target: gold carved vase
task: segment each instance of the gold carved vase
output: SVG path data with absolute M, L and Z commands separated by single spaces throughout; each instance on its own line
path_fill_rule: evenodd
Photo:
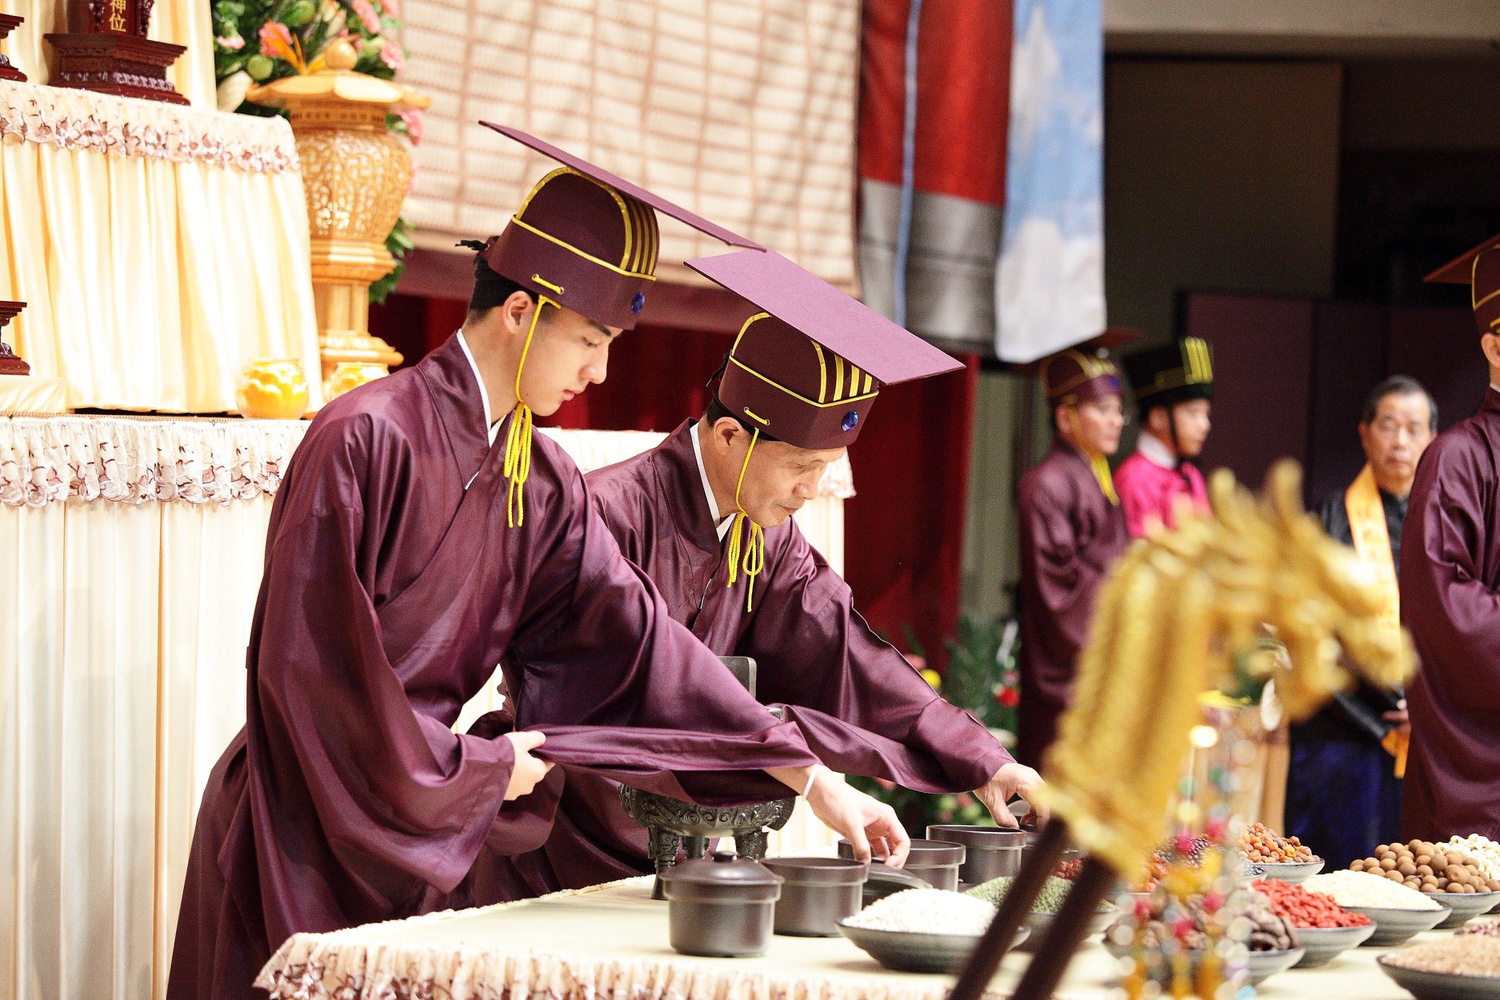
M 311 239 L 311 264 L 324 380 L 344 361 L 385 366 L 401 363 L 401 355 L 368 330 L 368 286 L 396 267 L 384 243 L 398 217 L 411 180 L 411 162 L 405 145 L 387 130 L 386 115 L 405 109 L 426 108 L 431 99 L 396 83 L 352 71 L 357 54 L 347 41 L 335 40 L 324 53 L 326 69 L 251 88 L 246 97 L 257 104 L 288 109 L 301 164 Z

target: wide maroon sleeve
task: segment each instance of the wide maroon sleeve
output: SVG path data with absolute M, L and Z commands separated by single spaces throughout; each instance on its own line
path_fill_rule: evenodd
M 928 792 L 968 791 L 985 784 L 1011 757 L 986 728 L 966 712 L 944 701 L 898 651 L 875 635 L 854 608 L 850 588 L 813 549 L 793 524 L 773 561 L 757 581 L 752 625 L 736 651 L 757 659 L 760 699 L 770 704 L 786 704 L 788 719 L 796 722 L 814 752 L 825 763 L 841 772 L 884 778 L 911 789 Z
M 324 429 L 299 457 L 296 494 L 277 514 L 251 642 L 249 726 L 258 840 L 275 843 L 275 852 L 262 852 L 261 889 L 291 900 L 310 891 L 300 880 L 325 879 L 340 898 L 354 894 L 400 901 L 424 882 L 447 891 L 464 876 L 500 808 L 514 761 L 509 741 L 455 735 L 443 721 L 415 710 L 384 649 L 380 624 L 370 592 L 374 561 L 389 512 L 382 507 L 366 509 L 369 497 L 378 505 L 401 491 L 402 443 L 388 434 L 334 435 Z M 299 862 L 272 865 L 271 856 Z
M 1040 677 L 1059 707 L 1065 705 L 1077 654 L 1084 644 L 1096 593 L 1103 576 L 1081 559 L 1078 547 L 1078 529 L 1069 517 L 1075 503 L 1067 494 L 1066 485 L 1049 476 L 1032 478 L 1022 492 L 1018 506 L 1021 534 L 1023 573 L 1028 575 L 1026 601 L 1040 601 L 1042 607 L 1024 606 L 1023 615 L 1047 624 L 1032 641 L 1040 639 L 1047 644 L 1046 661 L 1065 670 L 1066 676 Z
M 642 572 L 626 560 L 587 497 L 576 470 L 561 479 L 557 502 L 568 521 L 538 565 L 547 567 L 532 582 L 523 634 L 518 636 L 514 659 L 522 681 L 513 693 L 517 725 L 549 733 L 542 755 L 567 765 L 588 768 L 633 785 L 718 805 L 786 797 L 789 789 L 764 773 L 767 768 L 807 766 L 818 763 L 793 724 L 777 722 L 737 681 L 712 652 L 670 616 L 661 596 Z
M 1500 712 L 1500 596 L 1483 582 L 1479 555 L 1496 544 L 1495 533 L 1499 528 L 1480 506 L 1487 490 L 1493 495 L 1494 482 L 1483 482 L 1486 473 L 1477 454 L 1461 440 L 1436 442 L 1419 470 L 1403 535 L 1399 577 L 1402 617 L 1423 657 L 1424 681 L 1448 703 L 1486 712 Z

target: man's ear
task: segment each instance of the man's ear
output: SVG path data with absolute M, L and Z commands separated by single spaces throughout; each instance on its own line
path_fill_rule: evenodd
M 725 453 L 732 448 L 735 438 L 744 431 L 736 419 L 727 416 L 720 418 L 713 424 L 711 436 L 716 450 L 721 453 Z
M 510 294 L 497 309 L 508 331 L 526 332 L 529 328 L 530 318 L 529 310 L 534 307 L 533 299 L 525 292 L 519 289 Z
M 1494 333 L 1487 333 L 1481 339 L 1481 347 L 1492 371 L 1500 371 L 1500 334 Z

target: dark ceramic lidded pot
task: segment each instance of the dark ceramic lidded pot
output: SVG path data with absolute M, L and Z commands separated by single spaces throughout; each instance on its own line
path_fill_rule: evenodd
M 775 906 L 774 931 L 778 934 L 798 936 L 839 936 L 836 922 L 861 910 L 863 888 L 870 870 L 866 864 L 851 859 L 819 857 L 766 858 L 764 866 L 785 880 L 780 897 Z
M 957 889 L 959 868 L 965 861 L 966 852 L 963 844 L 929 839 L 913 839 L 904 870 L 938 888 L 953 891 Z M 837 844 L 839 857 L 853 859 L 853 848 L 847 841 L 841 840 Z
M 998 877 L 1015 875 L 1020 867 L 1028 834 L 1018 829 L 1005 829 L 993 826 L 963 825 L 929 825 L 926 830 L 929 839 L 963 844 L 966 849 L 966 857 L 959 870 L 959 881 L 972 885 L 978 885 Z
M 750 957 L 762 954 L 770 940 L 776 903 L 781 894 L 783 879 L 753 859 L 740 859 L 730 852 L 714 852 L 710 857 L 689 860 L 659 875 L 669 906 L 670 945 L 682 954 L 716 957 Z

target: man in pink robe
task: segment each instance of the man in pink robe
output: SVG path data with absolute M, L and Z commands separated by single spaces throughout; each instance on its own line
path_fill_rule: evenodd
M 1492 238 L 1430 276 L 1428 280 L 1469 280 L 1489 387 L 1478 412 L 1437 436 L 1421 459 L 1411 491 L 1402 542 L 1399 572 L 1401 618 L 1412 637 L 1421 666 L 1406 690 L 1412 738 L 1401 805 L 1403 837 L 1434 840 L 1477 833 L 1500 841 L 1500 239 Z
M 1135 451 L 1115 470 L 1114 479 L 1131 537 L 1142 537 L 1153 525 L 1176 526 L 1175 511 L 1179 503 L 1204 513 L 1209 507 L 1204 477 L 1193 462 L 1201 452 L 1209 434 L 1213 378 L 1210 345 L 1198 337 L 1185 337 L 1171 344 L 1135 355 L 1125 361 L 1142 424 Z
M 794 725 L 773 720 L 690 633 L 671 619 L 657 591 L 627 562 L 589 504 L 580 472 L 552 441 L 529 433 L 530 413 L 553 413 L 565 398 L 604 378 L 610 341 L 634 322 L 655 265 L 656 209 L 717 235 L 726 231 L 513 130 L 507 134 L 568 164 L 539 182 L 508 228 L 478 254 L 472 309 L 463 329 L 421 363 L 336 398 L 312 423 L 287 472 L 269 524 L 266 564 L 248 648 L 247 723 L 210 774 L 195 832 L 167 992 L 175 1000 L 236 1000 L 257 995 L 251 983 L 273 950 L 294 932 L 330 930 L 528 893 L 530 873 L 506 861 L 544 842 L 568 771 L 597 772 L 659 792 L 725 806 L 804 793 L 813 811 L 867 853 L 869 836 L 905 839 L 891 810 L 826 778 Z M 505 670 L 510 725 L 462 736 L 451 729 L 464 703 L 482 688 L 498 664 Z

